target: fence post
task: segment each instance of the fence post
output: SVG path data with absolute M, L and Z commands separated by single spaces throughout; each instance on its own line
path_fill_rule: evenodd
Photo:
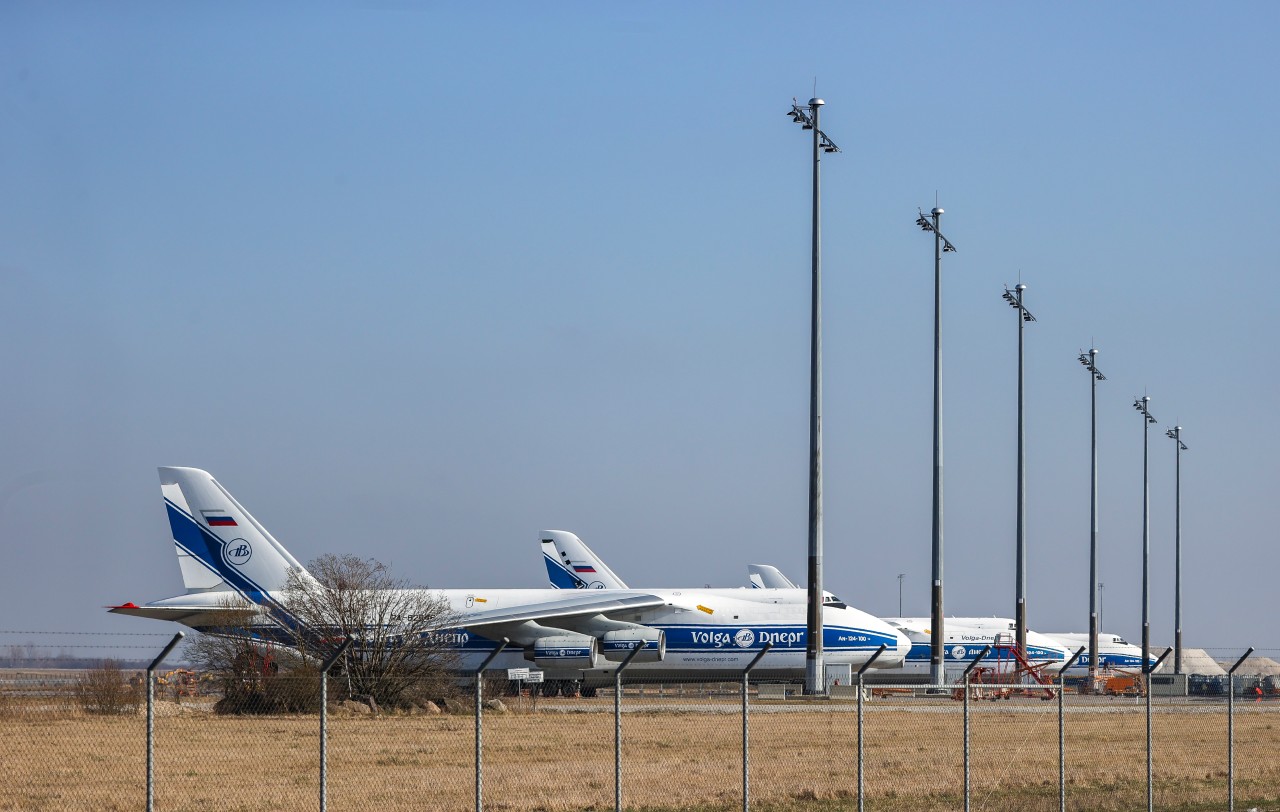
M 857 707 L 857 783 L 858 812 L 863 812 L 864 806 L 864 728 L 863 703 L 864 675 L 874 662 L 887 648 L 887 644 L 881 644 L 857 673 L 856 695 Z
M 1152 744 L 1152 721 L 1150 676 L 1174 649 L 1168 647 L 1154 664 L 1143 663 L 1144 682 L 1143 688 L 1145 697 L 1146 735 L 1147 812 L 1154 812 L 1154 790 Z
M 322 662 L 320 669 L 320 748 L 320 812 L 326 812 L 327 808 L 327 677 L 331 668 L 353 643 L 353 639 L 348 637 L 341 644 L 327 659 Z
M 614 710 L 615 720 L 615 812 L 621 812 L 622 797 L 621 780 L 621 699 L 622 688 L 621 677 L 623 671 L 640 652 L 645 646 L 644 642 L 637 642 L 626 657 L 619 665 L 615 671 Z
M 1234 812 L 1234 673 L 1254 651 L 1252 645 L 1245 653 L 1228 671 L 1228 748 L 1227 752 L 1228 762 L 1228 812 Z
M 1066 812 L 1065 779 L 1065 734 L 1064 711 L 1064 696 L 1066 688 L 1065 678 L 1066 672 L 1082 655 L 1085 650 L 1083 646 L 1078 648 L 1074 655 L 1066 661 L 1059 673 L 1058 714 L 1059 752 L 1059 788 L 1060 812 Z
M 509 638 L 503 637 L 498 643 L 497 648 L 486 657 L 475 672 L 474 699 L 475 731 L 475 812 L 481 812 L 482 808 L 482 674 L 488 666 L 505 648 L 509 642 Z
M 769 650 L 773 647 L 773 643 L 766 643 L 762 649 L 748 664 L 743 671 L 741 681 L 742 723 L 742 777 L 743 799 L 743 812 L 749 812 L 749 775 L 748 770 L 749 760 L 748 743 L 749 739 L 748 728 L 748 692 L 749 674 Z
M 970 745 L 969 688 L 971 672 L 990 651 L 992 646 L 988 645 L 983 650 L 963 672 L 963 774 L 963 806 L 964 812 L 969 812 L 970 806 Z
M 178 632 L 170 641 L 156 658 L 151 662 L 146 671 L 146 725 L 146 768 L 147 772 L 146 791 L 146 812 L 153 812 L 154 804 L 154 672 L 173 649 L 185 636 L 183 632 Z

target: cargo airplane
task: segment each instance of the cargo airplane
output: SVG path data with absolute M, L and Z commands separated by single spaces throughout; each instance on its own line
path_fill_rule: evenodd
M 451 627 L 432 631 L 454 648 L 462 671 L 474 669 L 506 638 L 510 644 L 490 665 L 496 669 L 534 665 L 544 669 L 547 681 L 583 681 L 586 685 L 611 683 L 613 668 L 636 648 L 640 649 L 628 671 L 639 678 L 675 680 L 720 679 L 739 672 L 767 644 L 773 644 L 753 673 L 761 679 L 791 679 L 804 677 L 806 640 L 805 605 L 788 600 L 749 600 L 742 589 L 615 589 L 571 594 L 555 589 L 474 589 L 431 590 L 447 602 Z M 297 620 L 291 617 L 284 592 L 291 570 L 310 580 L 303 566 L 209 473 L 195 468 L 165 467 L 159 469 L 162 493 L 186 593 L 141 605 L 129 603 L 110 608 L 113 613 L 180 622 L 200 632 L 220 632 L 229 601 L 260 610 L 253 633 L 267 638 L 290 639 L 283 631 Z M 826 662 L 860 666 L 884 644 L 887 648 L 874 665 L 888 668 L 900 664 L 911 647 L 906 637 L 881 620 L 835 600 L 823 607 Z M 575 568 L 579 581 L 609 573 Z
M 584 543 L 574 534 L 562 532 L 547 532 L 542 540 L 544 562 L 552 585 L 567 589 L 627 589 L 626 584 Z M 997 636 L 1010 632 L 1012 621 L 998 618 L 948 618 L 945 626 L 944 645 L 944 664 L 948 671 L 962 669 L 979 656 L 985 646 L 995 644 Z M 748 568 L 751 589 L 740 590 L 746 600 L 805 602 L 808 592 L 799 587 L 773 565 L 751 564 Z M 883 620 L 909 639 L 912 646 L 901 663 L 903 676 L 929 675 L 931 655 L 930 622 L 928 618 L 884 618 Z M 1028 631 L 1027 660 L 1050 671 L 1058 671 L 1069 656 L 1068 648 L 1050 636 Z M 843 603 L 827 592 L 824 597 L 824 604 Z M 995 655 L 988 655 L 994 665 L 1001 653 L 998 648 Z

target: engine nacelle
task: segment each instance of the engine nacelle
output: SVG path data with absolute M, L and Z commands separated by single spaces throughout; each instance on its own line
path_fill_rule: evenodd
M 606 632 L 602 637 L 602 653 L 607 660 L 618 662 L 624 661 L 635 647 L 642 647 L 641 651 L 633 658 L 632 662 L 656 662 L 664 660 L 666 649 L 665 633 L 662 629 L 644 628 L 633 628 Z
M 596 638 L 587 635 L 575 634 L 566 634 L 539 638 L 525 653 L 526 659 L 532 660 L 538 667 L 558 669 L 591 669 L 595 667 L 599 644 Z

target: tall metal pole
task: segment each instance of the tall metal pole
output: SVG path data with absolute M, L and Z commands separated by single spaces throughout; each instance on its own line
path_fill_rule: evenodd
M 931 613 L 930 626 L 930 682 L 939 690 L 945 682 L 944 657 L 943 569 L 943 468 L 941 339 L 941 254 L 957 250 L 940 232 L 939 223 L 944 210 L 936 206 L 927 218 L 922 211 L 916 222 L 924 231 L 931 231 L 935 234 L 934 291 L 934 353 L 933 492 Z
M 1098 674 L 1101 597 L 1102 586 L 1098 581 L 1098 466 L 1097 443 L 1097 382 L 1106 378 L 1097 368 L 1096 361 L 1098 350 L 1092 347 L 1088 353 L 1080 353 L 1079 360 L 1090 374 L 1091 386 L 1091 496 L 1090 551 L 1089 661 L 1088 682 L 1090 690 L 1096 690 Z
M 812 97 L 805 108 L 794 102 L 789 114 L 794 122 L 813 132 L 812 211 L 812 258 L 810 440 L 809 514 L 808 539 L 808 591 L 805 693 L 820 694 L 825 692 L 823 668 L 823 556 L 821 436 L 821 302 L 820 157 L 822 152 L 834 153 L 841 151 L 819 127 L 819 112 L 825 101 Z
M 820 242 L 820 175 L 821 133 L 819 127 L 819 112 L 824 100 L 813 98 L 809 102 L 813 123 L 812 227 L 811 376 L 810 411 L 810 458 L 808 556 L 808 603 L 805 694 L 819 694 L 824 692 L 823 665 L 823 541 L 821 435 L 822 374 L 821 363 L 821 265 Z
M 1174 667 L 1175 674 L 1182 674 L 1182 640 L 1181 579 L 1181 540 L 1180 527 L 1181 523 L 1180 498 L 1180 456 L 1183 446 L 1179 440 L 1175 448 L 1175 464 L 1176 472 L 1175 495 L 1175 649 Z M 1175 428 L 1175 437 L 1180 438 L 1181 426 Z
M 1023 299 L 1026 286 L 1020 283 L 1016 286 L 1018 305 L 1020 311 L 1018 320 L 1017 443 L 1017 548 L 1016 623 L 1017 647 L 1022 656 L 1026 657 L 1026 550 L 1025 479 L 1024 384 L 1024 330 L 1025 320 L 1022 316 Z
M 1176 426 L 1166 432 L 1167 436 L 1175 440 L 1175 463 L 1176 469 L 1175 506 L 1175 621 L 1174 674 L 1182 674 L 1181 569 L 1181 537 L 1180 528 L 1181 522 L 1180 499 L 1180 453 L 1188 447 L 1181 441 L 1181 426 Z
M 943 443 L 942 420 L 941 325 L 941 259 L 943 238 L 938 227 L 943 208 L 935 207 L 931 212 L 933 230 L 935 235 L 934 346 L 933 429 L 932 537 L 932 564 L 930 681 L 935 686 L 941 686 L 945 683 L 944 660 L 943 567 Z
M 1025 469 L 1024 392 L 1024 328 L 1026 323 L 1035 320 L 1023 303 L 1026 285 L 1018 283 L 1012 293 L 1006 288 L 1003 298 L 1018 311 L 1017 431 L 1016 584 L 1015 627 L 1017 649 L 1025 658 L 1027 629 L 1026 618 L 1026 546 Z
M 1142 552 L 1143 564 L 1142 587 L 1142 644 L 1144 665 L 1148 663 L 1150 650 L 1149 595 L 1149 458 L 1148 450 L 1149 421 L 1144 421 L 1143 496 Z M 1150 399 L 1144 396 L 1143 401 L 1146 402 Z
M 898 616 L 903 617 L 903 584 L 905 576 L 905 573 L 901 573 L 897 576 L 899 583 L 899 611 Z
M 1134 402 L 1134 408 L 1142 414 L 1144 430 L 1143 457 L 1142 575 L 1142 653 L 1144 670 L 1149 662 L 1150 656 L 1149 591 L 1149 466 L 1148 444 L 1149 425 L 1155 422 L 1149 411 L 1150 398 L 1145 395 Z

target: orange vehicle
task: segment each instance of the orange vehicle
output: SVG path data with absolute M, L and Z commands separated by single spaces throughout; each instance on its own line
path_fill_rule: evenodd
M 1104 685 L 1104 694 L 1111 696 L 1131 696 L 1140 697 L 1144 695 L 1144 684 L 1140 674 L 1122 672 L 1106 679 Z

